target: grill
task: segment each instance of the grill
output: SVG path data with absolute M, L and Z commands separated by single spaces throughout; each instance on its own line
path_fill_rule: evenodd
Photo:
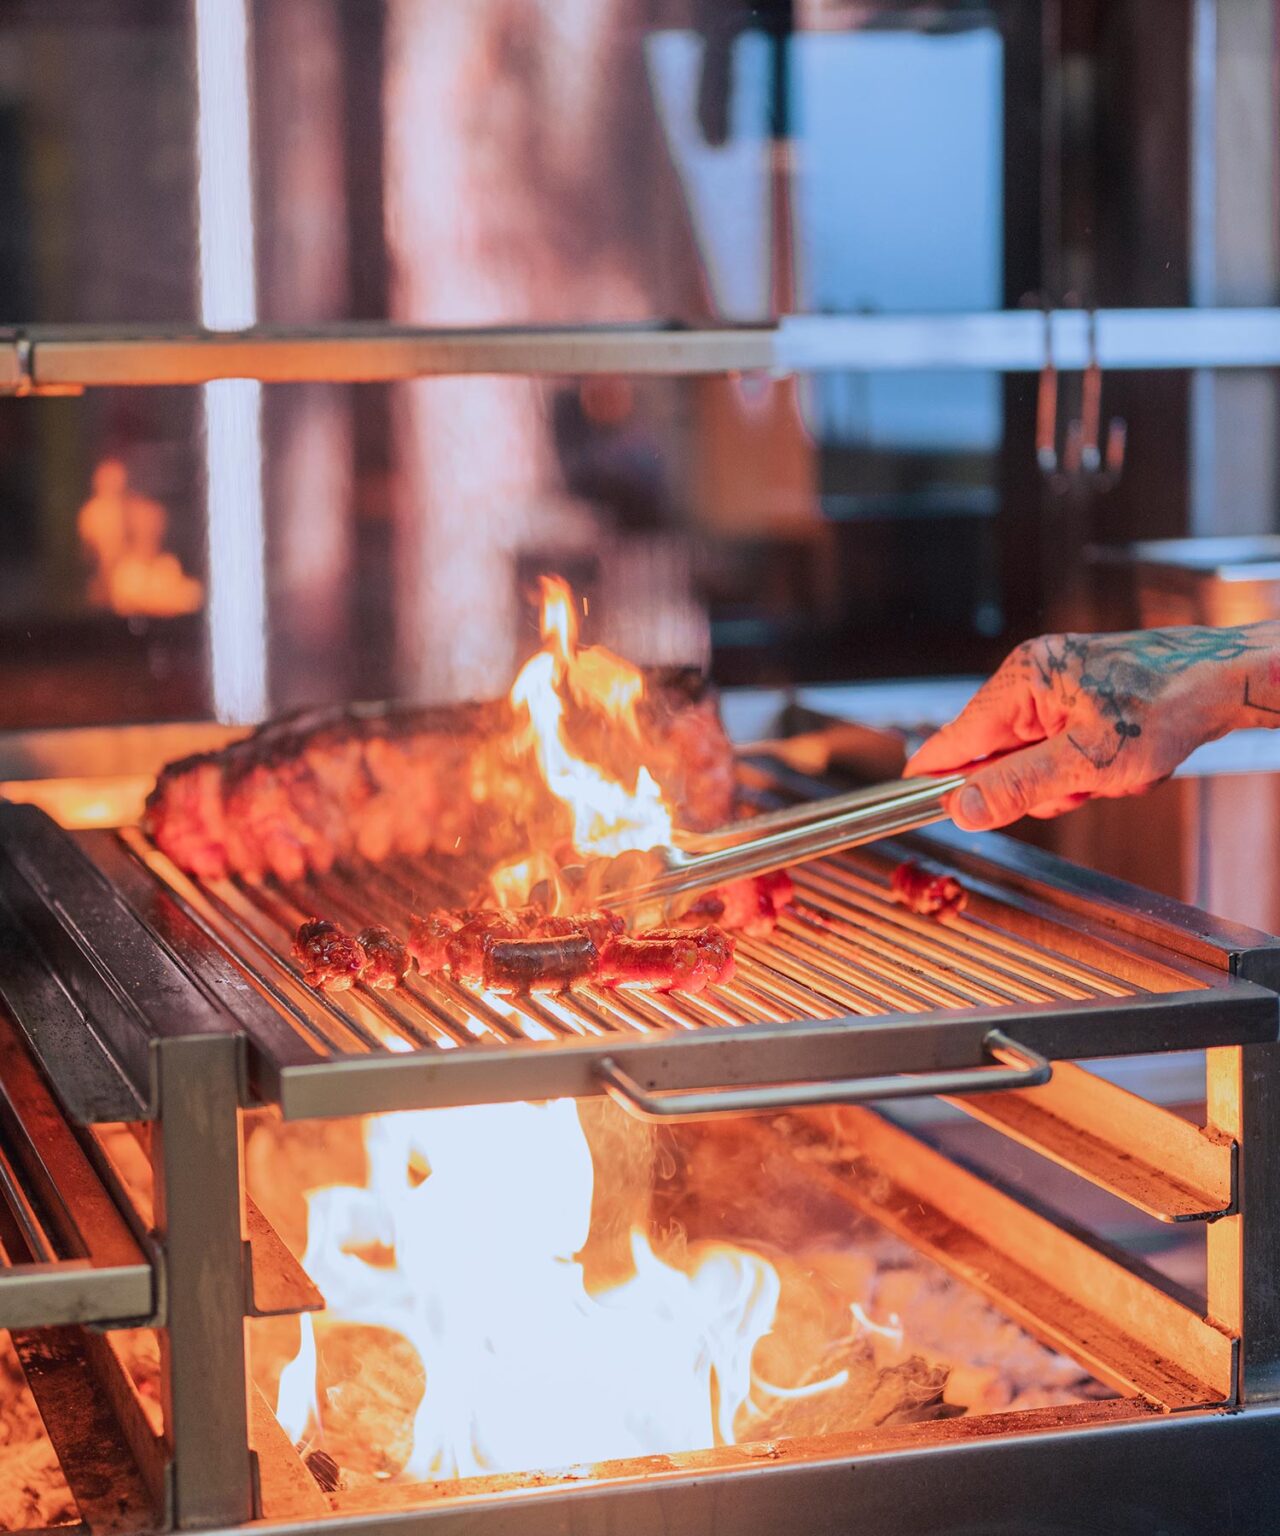
M 68 835 L 30 805 L 0 807 L 0 1079 L 1 1326 L 9 1328 L 88 1531 L 235 1525 L 255 1517 L 372 1530 L 392 1506 L 409 1527 L 557 1530 L 581 1520 L 677 1530 L 798 1528 L 953 1529 L 957 1506 L 973 1522 L 1026 1519 L 1122 1466 L 1132 1510 L 1230 1522 L 1230 1479 L 1208 1478 L 1189 1491 L 1186 1469 L 1207 1454 L 1249 1469 L 1253 1489 L 1279 1491 L 1270 1445 L 1280 1393 L 1280 1195 L 1274 1133 L 1280 945 L 1002 840 L 938 829 L 813 863 L 795 872 L 798 901 L 769 939 L 741 939 L 734 981 L 697 997 L 598 990 L 514 1000 L 423 977 L 398 992 L 318 996 L 303 984 L 289 948 L 296 923 L 318 913 L 352 926 L 375 920 L 402 932 L 415 907 L 462 897 L 447 866 L 428 860 L 345 866 L 299 883 L 192 880 L 133 828 Z M 1120 1395 L 1107 1401 L 732 1447 L 588 1469 L 366 1493 L 333 1511 L 245 1372 L 244 1319 L 316 1309 L 323 1301 L 242 1187 L 240 1148 L 244 1113 L 265 1104 L 292 1120 L 388 1110 L 608 1093 L 642 1116 L 713 1115 L 786 1155 L 800 1183 L 904 1240 Z M 1150 1217 L 1202 1231 L 1208 1256 L 1207 1306 L 990 1173 L 977 1171 L 864 1101 L 941 1095 L 985 1126 Z M 1130 1093 L 1080 1064 L 1100 1058 L 1205 1050 L 1207 1111 L 1199 1125 Z M 893 903 L 888 875 L 908 855 L 957 874 L 971 894 L 966 912 L 942 925 Z M 141 1322 L 162 1330 L 165 1431 L 157 1436 L 143 1412 L 115 1331 Z M 747 767 L 745 785 L 763 806 L 795 786 Z

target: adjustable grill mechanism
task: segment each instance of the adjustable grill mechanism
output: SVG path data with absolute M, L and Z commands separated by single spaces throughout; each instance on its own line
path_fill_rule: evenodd
M 516 1000 L 421 976 L 393 993 L 315 994 L 303 984 L 289 947 L 296 924 L 315 914 L 404 931 L 415 908 L 461 898 L 437 864 L 348 865 L 298 884 L 192 881 L 134 830 L 69 837 L 31 807 L 0 807 L 0 1247 L 0 1307 L 88 1530 L 142 1530 L 331 1516 L 331 1503 L 246 1377 L 244 1318 L 316 1309 L 323 1301 L 241 1188 L 239 1146 L 244 1111 L 275 1104 L 286 1119 L 534 1098 L 611 1095 L 646 1117 L 786 1109 L 750 1132 L 786 1152 L 802 1179 L 903 1239 L 1119 1394 L 1075 1407 L 839 1434 L 596 1468 L 591 1476 L 513 1478 L 394 1491 L 419 1524 L 455 1518 L 499 1530 L 519 1489 L 523 1530 L 562 1529 L 576 1500 L 616 1500 L 606 1519 L 624 1529 L 662 1517 L 673 1530 L 705 1529 L 709 1508 L 679 1490 L 712 1474 L 716 1522 L 734 1529 L 821 1528 L 836 1507 L 869 1533 L 943 1517 L 922 1478 L 902 1470 L 946 1456 L 948 1496 L 972 1519 L 1034 1510 L 1057 1480 L 1089 1479 L 1122 1455 L 1136 1497 L 1185 1506 L 1182 1470 L 1194 1446 L 1248 1458 L 1274 1428 L 1280 1383 L 1280 1190 L 1273 1136 L 1277 1087 L 1277 945 L 1004 843 L 936 832 L 818 860 L 795 870 L 798 900 L 769 939 L 740 939 L 734 981 L 697 996 L 592 989 Z M 1161 1222 L 1198 1223 L 1208 1248 L 1208 1307 L 858 1103 L 939 1093 L 989 1127 Z M 1198 1126 L 1072 1064 L 1092 1057 L 1206 1049 L 1207 1116 Z M 957 874 L 971 893 L 967 911 L 945 924 L 912 914 L 890 899 L 889 872 L 909 853 Z M 164 1431 L 158 1435 L 127 1369 L 122 1329 L 142 1322 L 161 1330 Z M 1224 1510 L 1220 1482 L 1198 1490 L 1207 1519 Z M 354 1530 L 359 1499 L 336 1522 Z

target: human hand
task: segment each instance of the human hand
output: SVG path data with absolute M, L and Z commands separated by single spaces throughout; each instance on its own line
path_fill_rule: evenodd
M 926 742 L 907 764 L 906 776 L 947 773 L 977 765 L 964 787 L 952 795 L 947 809 L 957 825 L 969 831 L 1002 826 L 1026 814 L 1044 818 L 1058 815 L 1091 798 L 1138 794 L 1165 779 L 1192 750 L 1243 723 L 1280 725 L 1280 682 L 1275 661 L 1280 625 L 1261 624 L 1237 628 L 1171 628 L 1106 635 L 1049 635 L 1021 644 L 957 717 Z

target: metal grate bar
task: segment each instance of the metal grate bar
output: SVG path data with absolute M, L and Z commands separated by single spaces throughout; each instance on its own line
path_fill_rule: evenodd
M 606 1061 L 665 1091 L 972 1067 L 983 1062 L 987 1031 L 1008 1026 L 1057 1059 L 1125 1050 L 1219 1043 L 1273 1027 L 1249 987 L 1152 945 L 1141 955 L 1097 927 L 1051 909 L 1033 890 L 1005 889 L 986 872 L 965 880 L 972 895 L 967 913 L 945 921 L 914 915 L 891 899 L 888 877 L 907 849 L 890 843 L 815 862 L 796 872 L 797 899 L 770 936 L 738 935 L 736 975 L 726 984 L 695 995 L 594 987 L 520 997 L 488 993 L 445 976 L 412 975 L 391 993 L 356 987 L 332 997 L 307 988 L 291 948 L 298 923 L 318 915 L 353 931 L 375 922 L 404 937 L 414 914 L 474 902 L 472 867 L 453 857 L 397 858 L 376 867 L 354 859 L 297 881 L 191 880 L 133 828 L 113 844 L 117 854 L 168 891 L 273 1008 L 267 1021 L 245 1015 L 254 1088 L 292 1117 L 599 1092 Z M 186 947 L 173 936 L 198 973 L 210 972 L 199 948 Z M 296 1032 L 297 1055 L 275 1029 L 276 1021 Z M 149 905 L 123 871 L 116 876 Z
M 358 986 L 336 997 L 308 989 L 292 953 L 293 932 L 307 918 L 324 915 L 353 930 L 375 921 L 403 935 L 415 910 L 466 902 L 458 865 L 430 859 L 398 859 L 379 866 L 351 862 L 294 883 L 233 879 L 197 885 L 207 923 L 314 1044 L 331 1055 L 493 1048 L 508 1045 L 615 1039 L 730 1029 L 745 1024 L 878 1016 L 1125 995 L 1139 989 L 980 918 L 965 916 L 945 924 L 907 912 L 889 896 L 886 868 L 865 853 L 822 860 L 797 871 L 798 900 L 768 939 L 739 936 L 737 974 L 730 984 L 696 995 L 593 988 L 515 1000 L 471 989 L 444 977 L 412 976 L 392 994 Z
M 891 899 L 887 878 L 871 879 L 846 856 L 796 871 L 797 884 L 807 891 L 811 888 L 836 901 L 841 915 L 901 944 L 905 940 L 919 944 L 920 937 L 954 954 L 953 964 L 976 958 L 992 969 L 1048 990 L 1051 996 L 1078 998 L 1097 995 L 1120 996 L 1144 989 L 1017 936 L 970 911 L 944 925 L 907 911 Z

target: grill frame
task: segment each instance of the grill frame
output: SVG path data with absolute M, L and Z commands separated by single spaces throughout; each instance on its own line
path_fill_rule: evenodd
M 1061 1060 L 1265 1042 L 1277 1038 L 1275 998 L 1268 988 L 1236 973 L 1239 948 L 1267 955 L 1264 936 L 1207 929 L 1200 915 L 1166 911 L 1142 933 L 1125 934 L 1033 895 L 1002 887 L 999 865 L 970 857 L 967 875 L 976 903 L 1065 940 L 1071 948 L 1057 953 L 1015 929 L 1010 935 L 1041 966 L 1059 964 L 1078 977 L 1094 969 L 1101 982 L 1093 995 L 994 1005 L 842 1014 L 835 1005 L 827 1018 L 797 1016 L 816 1001 L 801 981 L 761 966 L 770 941 L 740 940 L 744 982 L 715 993 L 763 992 L 773 1005 L 774 1019 L 722 1028 L 706 1023 L 707 1002 L 585 994 L 563 1001 L 533 1000 L 523 1010 L 561 1037 L 536 1043 L 466 989 L 444 982 L 419 983 L 457 1035 L 468 1012 L 483 1016 L 493 1037 L 454 1049 L 387 1050 L 340 1005 L 309 993 L 286 960 L 289 924 L 278 925 L 275 944 L 257 951 L 242 943 L 236 963 L 227 955 L 224 923 L 209 915 L 210 892 L 228 891 L 243 908 L 253 900 L 253 890 L 232 881 L 202 888 L 176 869 L 138 833 L 88 832 L 78 840 L 153 931 L 163 937 L 212 996 L 235 987 L 234 1015 L 246 1034 L 246 1068 L 254 1093 L 292 1119 L 531 1098 L 598 1095 L 605 1090 L 601 1066 L 610 1060 L 652 1093 L 980 1067 L 989 1060 L 983 1041 L 995 1027 L 1042 1055 Z M 922 833 L 799 872 L 802 895 L 847 868 L 866 886 L 868 870 L 884 873 L 902 856 L 954 859 L 945 839 Z M 369 920 L 405 922 L 384 900 L 361 912 L 351 908 L 352 890 L 327 877 L 313 883 L 314 902 L 269 883 L 261 889 L 271 901 L 294 898 L 291 922 L 320 911 L 356 927 Z M 953 944 L 948 929 L 894 910 L 879 896 L 879 924 L 933 947 Z M 647 1023 L 651 1033 L 606 1029 L 609 1014 Z M 328 1044 L 344 1032 L 365 1049 L 327 1055 Z M 262 971 L 261 955 L 267 955 L 271 986 L 246 985 L 245 971 Z M 575 1035 L 556 1019 L 565 1012 L 600 1032 Z M 370 993 L 367 1005 L 387 1016 L 404 1005 Z M 933 974 L 904 984 L 959 991 Z M 360 878 L 387 881 L 386 871 L 365 870 Z M 793 943 L 793 960 L 803 967 L 810 957 Z M 1101 971 L 1103 957 L 1122 974 Z
M 1280 1108 L 1279 1000 L 1280 943 L 993 839 L 976 842 L 935 830 L 909 844 L 962 874 L 982 901 L 992 895 L 1096 955 L 1101 945 L 1140 977 L 1158 972 L 1190 983 L 1183 989 L 1007 1008 L 737 1027 L 644 1041 L 630 1048 L 644 1073 L 702 1070 L 722 1084 L 736 1071 L 755 1078 L 857 1038 L 860 1071 L 868 1061 L 977 1064 L 988 1025 L 1018 1026 L 1060 1059 L 1208 1045 L 1208 1138 L 1224 1148 L 1201 1212 L 1209 1248 L 1209 1317 L 1162 1299 L 1139 1347 L 1177 1361 L 1179 1337 L 1208 1340 L 1217 1382 L 1191 1380 L 1170 1418 L 1136 1398 L 1054 1415 L 993 1415 L 938 1433 L 934 1426 L 605 1467 L 587 1488 L 516 1478 L 472 1488 L 423 1488 L 424 1507 L 397 1513 L 405 1529 L 558 1527 L 586 1502 L 607 1518 L 667 1510 L 676 1494 L 680 1530 L 698 1507 L 691 1488 L 706 1485 L 742 1530 L 764 1530 L 788 1487 L 821 1528 L 834 1508 L 867 1530 L 900 1528 L 905 1510 L 953 1514 L 920 1492 L 881 1508 L 872 1489 L 895 1487 L 894 1470 L 906 1454 L 941 1476 L 941 1455 L 1005 1484 L 1018 1468 L 1109 1465 L 1120 1443 L 1141 1449 L 1146 1507 L 1185 1513 L 1185 1496 L 1168 1501 L 1159 1489 L 1178 1485 L 1169 1427 L 1192 1427 L 1192 1443 L 1252 1456 L 1280 1401 L 1279 1170 L 1273 1131 Z M 12 952 L 28 944 L 30 965 L 2 985 L 72 1118 L 101 1121 L 112 1097 L 159 1122 L 152 1140 L 160 1323 L 170 1340 L 166 1377 L 171 1430 L 163 1443 L 140 1433 L 113 1353 L 76 1328 L 66 1343 L 113 1408 L 119 1463 L 139 1466 L 155 1506 L 148 1528 L 236 1526 L 254 1514 L 314 1529 L 319 1508 L 303 1467 L 248 1382 L 241 1346 L 244 1318 L 254 1310 L 251 1256 L 237 1166 L 241 1116 L 270 1081 L 248 1020 L 280 1016 L 217 944 L 194 955 L 192 918 L 111 833 L 89 833 L 74 841 L 31 808 L 0 807 L 0 941 Z M 423 1062 L 390 1054 L 335 1062 L 324 1092 L 341 1084 L 344 1114 L 359 1113 L 367 1079 L 374 1109 L 421 1106 Z M 521 1098 L 533 1095 L 528 1064 L 597 1049 L 571 1043 L 554 1047 L 506 1046 L 465 1053 L 489 1094 L 493 1060 L 520 1074 Z M 1126 1309 L 1141 1306 L 1154 1276 L 1118 1273 L 1083 1240 L 1064 1230 L 1065 1252 L 1088 1267 L 1095 1295 L 1114 1285 Z M 352 1533 L 385 1525 L 390 1508 L 326 1519 L 327 1529 Z M 997 1505 L 1003 1515 L 1043 1509 L 1038 1486 Z M 1150 1127 L 1118 1125 L 1111 1152 L 1131 1151 Z M 297 1094 L 308 1083 L 307 1063 L 286 1063 L 280 1080 Z M 1112 1379 L 1127 1383 L 1123 1336 L 1105 1362 Z M 1189 1160 L 1171 1139 L 1150 1163 L 1178 1168 Z M 159 997 L 127 979 L 150 975 L 179 980 Z M 940 1200 L 955 1194 L 954 1165 L 942 1159 Z M 216 1306 L 191 1304 L 216 1274 Z M 254 1459 L 273 1468 L 269 1505 Z M 271 1310 L 297 1310 L 315 1303 L 300 1293 Z M 1105 1185 L 1098 1166 L 1075 1170 Z M 393 1083 L 409 1102 L 386 1102 Z M 995 1507 L 975 1493 L 966 1508 Z M 1254 1486 L 1280 1482 L 1269 1468 Z

